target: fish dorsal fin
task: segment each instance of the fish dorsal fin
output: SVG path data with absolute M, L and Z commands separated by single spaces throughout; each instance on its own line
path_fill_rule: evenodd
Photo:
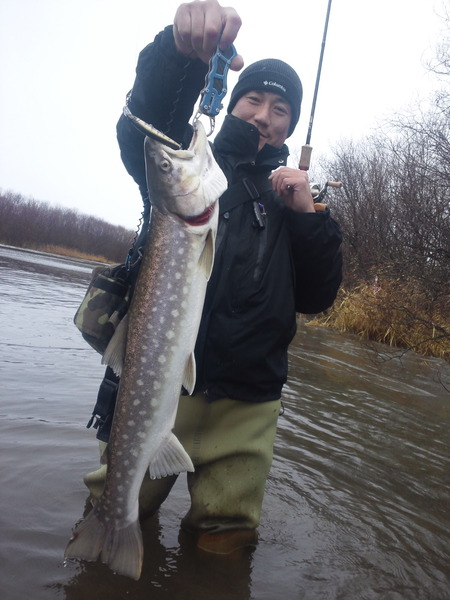
M 193 351 L 189 356 L 187 362 L 184 374 L 184 377 L 182 385 L 190 395 L 193 393 L 195 385 L 196 379 L 196 363 Z
M 204 273 L 207 280 L 210 278 L 214 262 L 215 246 L 215 236 L 212 230 L 209 230 L 202 252 L 199 259 L 199 267 Z
M 128 315 L 125 315 L 117 327 L 102 357 L 102 363 L 110 367 L 119 378 L 122 372 L 124 362 L 128 325 Z
M 160 449 L 152 461 L 149 466 L 149 474 L 152 479 L 178 474 L 187 471 L 194 472 L 194 467 L 192 461 L 180 442 L 172 432 L 166 443 L 161 446 Z

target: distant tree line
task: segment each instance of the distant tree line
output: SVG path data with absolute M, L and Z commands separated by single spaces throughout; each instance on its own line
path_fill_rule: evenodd
M 57 207 L 53 207 L 47 203 L 30 198 L 12 192 L 0 193 L 0 243 L 20 247 L 44 249 L 49 247 L 67 249 L 75 254 L 79 254 L 95 257 L 102 257 L 111 262 L 123 262 L 127 254 L 134 236 L 133 232 L 121 226 L 116 226 L 94 217 L 80 213 L 75 210 Z

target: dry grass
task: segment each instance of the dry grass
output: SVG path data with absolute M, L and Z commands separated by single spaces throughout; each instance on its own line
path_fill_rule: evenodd
M 102 256 L 95 256 L 81 252 L 76 250 L 58 246 L 50 245 L 44 245 L 46 246 L 33 247 L 34 250 L 65 256 L 87 260 L 91 260 L 97 262 L 109 263 L 108 259 Z
M 393 347 L 411 349 L 425 356 L 437 357 L 450 362 L 450 297 L 431 301 L 427 290 L 421 289 L 417 282 L 410 280 L 386 280 L 379 285 L 363 284 L 351 291 L 341 290 L 335 304 L 326 315 L 315 318 L 309 323 L 331 327 L 342 332 L 356 333 L 364 339 L 385 343 Z

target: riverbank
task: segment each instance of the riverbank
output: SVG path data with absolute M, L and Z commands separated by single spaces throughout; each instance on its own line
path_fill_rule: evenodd
M 117 263 L 124 260 L 135 236 L 134 232 L 92 216 L 82 214 L 75 210 L 52 206 L 47 203 L 10 192 L 0 193 L 0 243 L 15 247 L 36 250 L 69 257 L 75 257 L 103 262 Z
M 422 356 L 440 358 L 450 363 L 450 296 L 431 297 L 427 289 L 417 281 L 406 277 L 401 279 L 378 279 L 372 284 L 363 283 L 352 289 L 341 288 L 333 307 L 327 312 L 312 319 L 311 324 L 328 327 L 343 333 L 354 333 L 366 340 L 384 343 L 404 353 L 411 349 Z
M 113 261 L 108 260 L 105 256 L 94 255 L 76 250 L 60 246 L 48 245 L 35 245 L 33 246 L 27 246 L 28 249 L 42 252 L 52 254 L 73 258 L 85 260 L 90 260 L 94 262 L 98 262 L 108 264 L 109 264 Z

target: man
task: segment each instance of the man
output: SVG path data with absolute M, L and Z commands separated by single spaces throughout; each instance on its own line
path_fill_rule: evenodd
M 192 507 L 182 521 L 182 529 L 195 533 L 199 549 L 224 554 L 254 541 L 259 520 L 265 484 L 270 469 L 282 388 L 287 378 L 287 350 L 296 330 L 296 312 L 315 313 L 325 310 L 333 303 L 341 280 L 340 230 L 327 211 L 316 213 L 306 172 L 287 167 L 288 148 L 284 143 L 298 122 L 303 88 L 295 71 L 283 61 L 267 58 L 244 69 L 231 95 L 226 118 L 213 143 L 214 156 L 228 179 L 229 188 L 220 199 L 220 212 L 214 268 L 208 287 L 196 348 L 197 378 L 194 396 L 181 396 L 174 431 L 194 462 L 195 472 L 187 474 Z M 131 112 L 187 147 L 193 133 L 189 121 L 205 79 L 208 63 L 219 41 L 224 50 L 234 41 L 241 23 L 234 9 L 221 7 L 216 0 L 196 1 L 179 6 L 173 25 L 166 28 L 140 54 L 133 88 L 127 102 Z M 144 166 L 143 135 L 123 116 L 116 127 L 123 161 L 140 188 L 144 202 L 148 203 Z M 141 514 L 153 514 L 164 500 L 176 480 L 175 476 L 153 481 L 144 478 L 140 496 Z M 104 468 L 84 478 L 94 497 L 100 494 L 105 474 Z M 239 55 L 231 67 L 239 70 L 243 64 Z

